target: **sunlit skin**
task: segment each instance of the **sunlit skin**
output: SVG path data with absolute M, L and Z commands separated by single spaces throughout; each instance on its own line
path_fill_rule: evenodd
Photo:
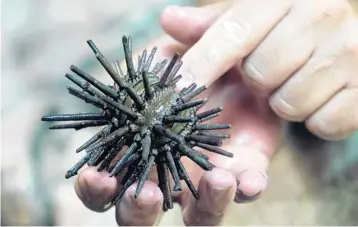
M 170 58 L 174 52 L 182 53 L 184 62 L 181 72 L 185 79 L 178 85 L 182 87 L 192 82 L 210 87 L 204 95 L 210 100 L 203 110 L 222 105 L 225 109 L 215 121 L 233 124 L 230 130 L 231 138 L 225 141 L 223 149 L 234 153 L 234 159 L 211 154 L 210 161 L 217 166 L 214 170 L 205 173 L 188 159 L 184 161 L 187 170 L 199 189 L 200 199 L 196 201 L 186 187 L 181 193 L 174 194 L 174 200 L 182 206 L 184 222 L 188 225 L 218 225 L 229 203 L 233 201 L 240 203 L 256 200 L 264 192 L 268 184 L 266 173 L 270 160 L 278 149 L 282 135 L 282 119 L 292 121 L 305 121 L 309 130 L 325 139 L 342 139 L 358 128 L 358 105 L 352 105 L 358 96 L 357 80 L 358 64 L 358 51 L 357 20 L 347 2 L 342 0 L 326 1 L 290 0 L 241 0 L 235 1 L 237 5 L 227 2 L 211 5 L 203 8 L 169 7 L 162 14 L 161 23 L 164 29 L 172 38 L 166 36 L 147 47 L 158 46 L 158 54 L 154 61 Z M 157 223 L 161 216 L 163 196 L 157 184 L 154 172 L 145 184 L 139 197 L 135 201 L 133 197 L 136 185 L 129 188 L 120 202 L 116 206 L 116 220 L 119 225 L 152 225 Z M 117 190 L 117 179 L 108 177 L 107 173 L 99 173 L 92 167 L 83 170 L 79 175 L 74 186 L 79 197 L 88 208 L 99 212 L 104 211 Z M 222 24 L 223 20 L 234 26 L 229 33 L 219 32 L 228 27 Z M 251 32 L 247 33 L 235 28 L 239 24 L 245 24 Z M 290 108 L 277 101 L 279 97 L 289 104 Z

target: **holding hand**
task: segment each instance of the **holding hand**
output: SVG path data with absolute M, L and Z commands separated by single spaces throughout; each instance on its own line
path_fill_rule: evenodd
M 188 83 L 194 81 L 199 84 L 211 84 L 228 70 L 236 67 L 240 69 L 244 83 L 257 94 L 269 98 L 269 103 L 273 111 L 282 118 L 291 121 L 305 122 L 311 132 L 327 140 L 343 139 L 358 128 L 358 107 L 355 103 L 358 97 L 358 19 L 348 1 L 342 0 L 239 0 L 220 3 L 201 8 L 185 7 L 168 7 L 162 17 L 162 25 L 166 32 L 179 41 L 188 45 L 193 45 L 183 57 L 182 75 L 190 75 Z M 194 21 L 197 27 L 188 26 Z
M 181 160 L 199 193 L 199 200 L 195 199 L 186 184 L 182 183 L 183 190 L 179 192 L 173 192 L 173 200 L 181 206 L 185 225 L 219 225 L 228 206 L 233 200 L 239 203 L 249 202 L 258 198 L 266 189 L 268 182 L 266 173 L 269 161 L 277 149 L 280 133 L 280 126 L 279 121 L 262 100 L 258 99 L 250 93 L 242 83 L 237 70 L 231 70 L 226 76 L 213 83 L 207 91 L 203 94 L 203 98 L 208 96 L 208 103 L 201 108 L 200 113 L 221 105 L 224 109 L 220 116 L 210 122 L 215 123 L 229 122 L 232 126 L 230 133 L 231 138 L 223 141 L 222 149 L 233 152 L 235 157 L 230 158 L 213 153 L 206 153 L 209 157 L 209 161 L 216 166 L 212 171 L 205 172 L 197 165 L 190 160 L 184 157 Z M 158 186 L 156 168 L 152 168 L 150 175 L 137 199 L 133 199 L 136 188 L 136 183 L 127 189 L 122 199 L 116 205 L 116 220 L 119 225 L 154 225 L 162 215 L 163 196 Z M 87 207 L 95 211 L 106 211 L 106 206 L 117 193 L 121 176 L 111 178 L 107 172 L 98 173 L 95 167 L 89 167 L 80 172 L 75 185 L 76 191 L 79 197 Z M 184 53 L 189 47 L 181 44 L 167 37 L 162 40 L 157 41 L 158 49 L 154 62 L 159 62 L 165 58 L 171 58 L 174 52 Z M 123 155 L 123 151 L 118 154 Z
M 358 97 L 358 23 L 347 1 L 341 0 L 238 0 L 211 5 L 202 8 L 182 7 L 168 7 L 162 15 L 162 26 L 177 42 L 167 37 L 156 42 L 162 58 L 171 58 L 174 52 L 184 54 L 182 59 L 184 63 L 181 70 L 184 82 L 178 85 L 183 87 L 194 82 L 200 85 L 211 85 L 206 94 L 210 101 L 204 108 L 222 105 L 225 109 L 216 121 L 232 123 L 231 139 L 224 142 L 223 148 L 235 154 L 233 159 L 211 154 L 210 161 L 217 166 L 214 170 L 204 173 L 189 161 L 183 160 L 185 167 L 199 190 L 200 200 L 195 200 L 187 187 L 180 193 L 173 194 L 174 198 L 182 207 L 184 222 L 188 225 L 218 225 L 229 203 L 233 200 L 237 202 L 245 202 L 255 200 L 266 189 L 268 181 L 266 172 L 269 162 L 277 148 L 281 132 L 280 121 L 272 111 L 284 119 L 292 121 L 304 121 L 312 132 L 326 139 L 342 139 L 358 128 L 358 106 L 354 102 Z M 116 206 L 116 218 L 119 225 L 153 225 L 161 217 L 163 197 L 157 185 L 154 172 L 145 184 L 139 198 L 133 199 L 136 183 L 128 189 L 123 198 Z M 115 195 L 118 185 L 117 178 L 109 178 L 107 173 L 99 173 L 93 168 L 87 168 L 79 174 L 75 187 L 77 193 L 86 206 L 95 211 L 105 211 L 105 206 Z

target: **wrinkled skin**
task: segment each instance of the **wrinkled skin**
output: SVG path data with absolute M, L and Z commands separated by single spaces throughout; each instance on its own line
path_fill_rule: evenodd
M 310 61 L 330 59 L 333 53 L 340 53 L 346 63 L 356 60 L 357 51 L 345 52 L 337 48 L 343 46 L 355 50 L 354 42 L 343 45 L 337 37 L 344 37 L 335 29 L 327 30 L 324 24 L 340 24 L 349 9 L 337 0 L 338 11 L 320 11 L 319 9 L 332 9 L 333 1 L 319 1 L 315 7 L 309 7 L 308 1 L 299 1 L 261 0 L 251 1 L 239 0 L 236 7 L 230 2 L 213 5 L 202 8 L 186 8 L 170 7 L 164 11 L 161 22 L 164 29 L 172 38 L 166 36 L 148 47 L 157 45 L 159 53 L 155 61 L 170 58 L 175 51 L 183 54 L 184 65 L 181 71 L 185 77 L 178 86 L 182 87 L 192 82 L 202 85 L 210 85 L 209 89 L 203 96 L 209 97 L 209 102 L 203 110 L 222 105 L 225 109 L 215 121 L 232 124 L 231 139 L 224 142 L 223 149 L 233 152 L 235 156 L 231 159 L 210 153 L 210 161 L 217 166 L 214 170 L 205 173 L 188 159 L 184 161 L 185 166 L 199 190 L 200 200 L 195 200 L 187 188 L 173 195 L 175 201 L 181 204 L 185 225 L 219 225 L 228 204 L 232 201 L 240 203 L 252 201 L 258 198 L 267 187 L 268 181 L 266 173 L 270 160 L 277 150 L 282 133 L 282 122 L 277 116 L 287 120 L 306 121 L 307 127 L 314 133 L 326 139 L 338 139 L 346 137 L 357 128 L 357 105 L 346 110 L 350 100 L 356 96 L 357 77 L 352 77 L 352 65 L 339 63 L 344 61 L 332 61 L 328 66 L 317 69 L 338 71 L 353 88 L 349 90 L 350 96 L 343 90 L 343 95 L 334 96 L 321 110 L 312 106 L 327 98 L 331 98 L 333 88 L 325 85 L 337 84 L 337 76 L 319 78 L 319 73 L 297 75 L 293 73 Z M 156 175 L 153 168 L 150 179 L 146 182 L 140 195 L 137 200 L 133 199 L 135 184 L 127 190 L 122 200 L 116 206 L 116 220 L 119 225 L 155 225 L 161 217 L 163 197 L 156 181 Z M 95 168 L 90 167 L 81 172 L 74 186 L 79 197 L 88 208 L 100 212 L 106 210 L 105 206 L 115 194 L 118 182 L 116 178 L 109 178 L 107 173 L 97 173 Z M 220 37 L 220 22 L 235 9 L 245 20 L 253 22 L 254 35 L 245 40 L 240 49 L 235 49 L 225 43 L 225 37 Z M 291 26 L 292 35 L 299 38 L 286 42 L 289 38 L 277 32 L 265 39 L 266 35 L 279 20 L 290 15 L 285 9 L 293 6 L 295 2 L 296 15 L 302 10 L 310 8 L 311 17 L 307 16 L 306 25 L 315 22 L 322 26 L 314 26 L 309 29 L 285 22 L 284 26 Z M 300 103 L 292 112 L 275 104 L 276 91 L 293 101 L 292 105 Z M 326 52 L 328 41 L 319 46 L 317 42 L 308 42 L 313 37 L 336 37 L 335 45 Z M 261 80 L 252 79 L 259 70 L 250 70 L 250 62 L 254 62 L 273 79 Z M 314 119 L 321 119 L 333 124 L 332 130 L 317 128 Z M 352 30 L 348 29 L 355 21 L 345 21 L 348 27 L 343 34 L 349 34 L 354 37 Z M 266 7 L 271 7 L 273 14 L 261 12 L 253 13 L 254 10 L 270 12 L 267 8 L 256 5 L 265 3 Z M 310 55 L 311 48 L 315 48 L 318 55 Z M 269 58 L 261 53 L 277 54 Z M 301 37 L 301 30 L 309 35 Z M 311 94 L 326 94 L 326 96 L 316 96 Z M 320 17 L 330 12 L 329 17 Z M 337 98 L 342 105 L 337 106 Z M 310 56 L 319 57 L 310 60 Z M 308 75 L 311 81 L 306 83 Z M 281 83 L 289 78 L 288 83 Z M 313 102 L 305 102 L 308 98 Z M 284 52 L 274 52 L 281 49 Z M 301 41 L 308 45 L 301 45 Z M 347 118 L 347 114 L 353 117 Z

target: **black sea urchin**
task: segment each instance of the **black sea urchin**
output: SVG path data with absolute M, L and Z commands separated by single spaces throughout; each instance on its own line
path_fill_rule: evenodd
M 192 100 L 205 90 L 205 86 L 196 88 L 196 84 L 192 84 L 179 92 L 175 92 L 175 84 L 180 80 L 181 75 L 175 76 L 182 64 L 178 54 L 174 55 L 160 78 L 156 75 L 167 65 L 167 60 L 158 63 L 150 70 L 151 63 L 158 47 L 154 47 L 148 57 L 145 49 L 140 57 L 139 55 L 137 69 L 135 69 L 132 58 L 131 41 L 130 37 L 123 36 L 122 40 L 127 68 L 127 74 L 123 73 L 117 60 L 113 67 L 91 40 L 87 42 L 98 60 L 114 81 L 114 86 L 107 86 L 74 65 L 69 68 L 79 77 L 66 73 L 67 78 L 77 85 L 81 90 L 68 86 L 69 93 L 101 109 L 100 113 L 84 113 L 42 116 L 42 121 L 72 121 L 76 123 L 59 124 L 51 126 L 50 129 L 73 129 L 78 130 L 89 127 L 104 126 L 101 130 L 76 150 L 78 152 L 86 150 L 85 156 L 67 172 L 66 179 L 75 176 L 80 168 L 86 164 L 90 166 L 98 166 L 98 171 L 107 170 L 111 176 L 116 176 L 123 171 L 126 170 L 121 187 L 113 202 L 120 200 L 127 188 L 138 180 L 138 186 L 135 193 L 135 198 L 139 194 L 152 166 L 157 165 L 158 184 L 164 196 L 163 210 L 172 209 L 172 200 L 168 173 L 170 172 L 174 181 L 173 191 L 180 191 L 182 187 L 180 180 L 184 180 L 196 199 L 199 196 L 181 161 L 181 156 L 187 156 L 204 170 L 209 171 L 215 166 L 209 162 L 206 155 L 193 149 L 194 146 L 232 158 L 233 154 L 219 148 L 223 140 L 230 137 L 226 134 L 221 134 L 209 131 L 231 128 L 229 124 L 205 124 L 204 122 L 217 116 L 222 111 L 221 107 L 213 109 L 200 113 L 195 112 L 206 103 L 206 99 Z M 124 146 L 128 147 L 121 158 L 111 167 L 111 163 Z M 80 76 L 84 81 L 79 80 Z

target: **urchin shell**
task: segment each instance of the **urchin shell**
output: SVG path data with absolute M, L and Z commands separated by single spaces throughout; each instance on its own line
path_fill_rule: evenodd
M 80 88 L 68 87 L 69 93 L 99 108 L 102 112 L 53 115 L 42 116 L 42 121 L 69 121 L 73 123 L 52 125 L 49 129 L 73 129 L 78 130 L 89 127 L 101 127 L 103 128 L 75 151 L 79 152 L 85 150 L 85 156 L 69 170 L 65 177 L 69 178 L 76 175 L 79 170 L 86 164 L 90 166 L 98 166 L 98 171 L 108 171 L 112 177 L 125 171 L 118 193 L 112 202 L 115 203 L 120 200 L 129 186 L 138 181 L 135 198 L 139 195 L 145 181 L 148 177 L 151 168 L 156 165 L 159 185 L 164 197 L 163 210 L 173 208 L 169 176 L 170 171 L 174 183 L 173 191 L 182 191 L 181 180 L 185 181 L 195 198 L 200 198 L 181 161 L 181 156 L 186 156 L 206 171 L 212 170 L 214 166 L 205 154 L 192 148 L 199 147 L 211 152 L 233 158 L 233 154 L 219 148 L 222 144 L 222 140 L 229 138 L 229 135 L 210 131 L 230 128 L 230 124 L 205 124 L 204 122 L 217 116 L 222 110 L 221 106 L 198 114 L 198 109 L 206 103 L 206 99 L 192 100 L 205 90 L 206 86 L 198 87 L 194 83 L 178 92 L 175 91 L 175 84 L 181 79 L 181 75 L 176 75 L 182 64 L 178 54 L 174 55 L 169 64 L 167 60 L 157 63 L 151 70 L 151 66 L 157 47 L 153 48 L 148 57 L 146 49 L 138 58 L 137 69 L 133 63 L 130 37 L 123 36 L 122 40 L 127 68 L 127 74 L 123 73 L 118 61 L 113 65 L 109 62 L 91 40 L 87 42 L 98 60 L 114 81 L 114 86 L 108 86 L 102 83 L 84 71 L 73 65 L 69 68 L 77 75 L 67 74 L 65 76 Z M 113 164 L 113 160 L 119 152 L 123 152 L 123 156 Z M 161 77 L 157 75 L 167 66 Z M 125 146 L 129 147 L 123 151 Z

